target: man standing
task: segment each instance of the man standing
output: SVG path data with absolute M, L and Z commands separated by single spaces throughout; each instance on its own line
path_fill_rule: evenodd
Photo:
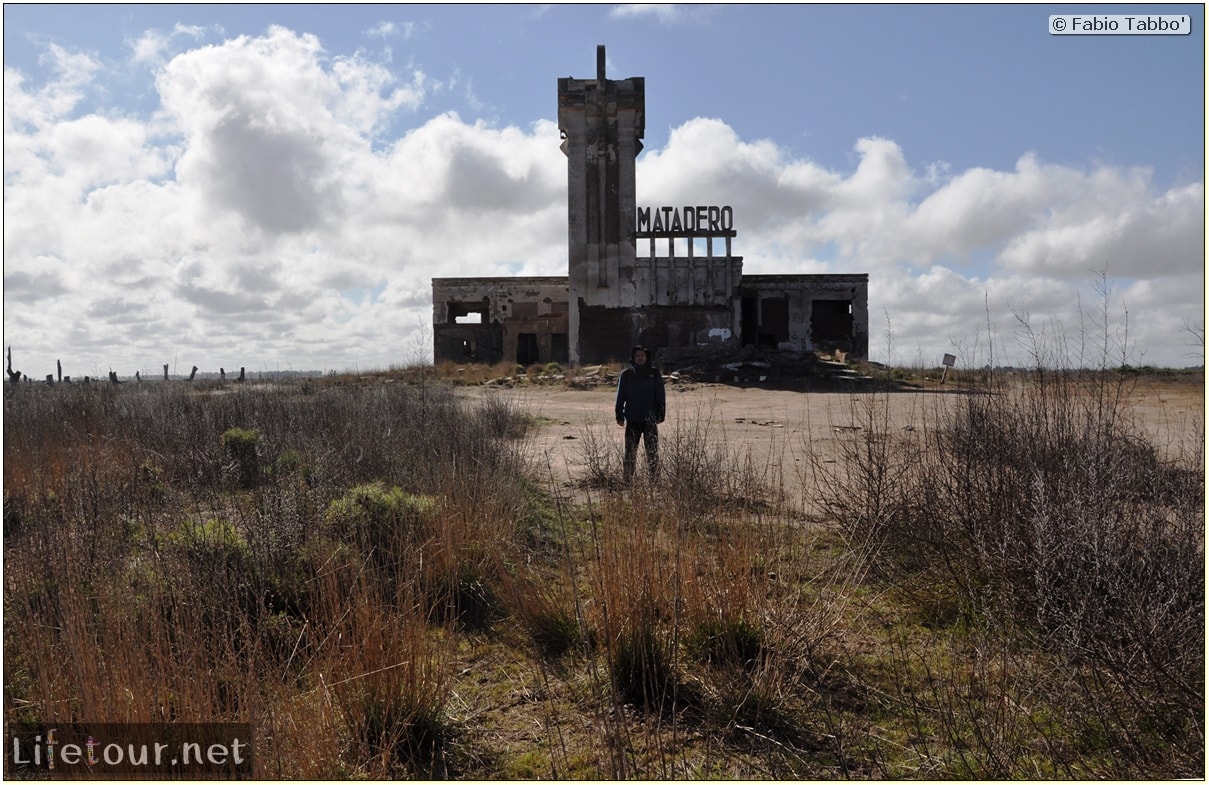
M 638 440 L 643 439 L 651 480 L 655 479 L 658 473 L 658 424 L 665 420 L 666 404 L 664 381 L 658 369 L 652 366 L 650 354 L 644 346 L 634 346 L 631 355 L 631 366 L 622 371 L 619 380 L 615 406 L 616 422 L 625 429 L 625 451 L 623 465 L 624 480 L 627 484 L 631 481 L 635 468 Z

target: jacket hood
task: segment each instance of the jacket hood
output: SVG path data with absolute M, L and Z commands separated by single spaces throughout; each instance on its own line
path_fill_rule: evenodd
M 639 345 L 632 348 L 630 357 L 630 361 L 633 365 L 635 362 L 635 356 L 638 351 L 642 351 L 646 353 L 646 359 L 645 366 L 650 366 L 653 359 L 650 350 L 643 346 Z

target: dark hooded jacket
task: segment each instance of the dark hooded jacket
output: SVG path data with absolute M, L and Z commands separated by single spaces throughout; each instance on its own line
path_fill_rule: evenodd
M 652 365 L 652 353 L 641 346 L 635 346 L 631 352 L 631 366 L 622 371 L 619 379 L 615 407 L 617 421 L 636 422 L 653 421 L 658 424 L 664 420 L 666 412 L 666 402 L 664 381 L 658 369 Z M 642 365 L 634 365 L 634 356 L 639 349 L 646 351 L 646 362 Z

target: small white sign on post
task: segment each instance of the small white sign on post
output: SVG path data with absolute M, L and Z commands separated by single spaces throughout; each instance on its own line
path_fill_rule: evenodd
M 943 364 L 944 368 L 942 374 L 941 384 L 944 384 L 947 377 L 948 370 L 955 365 L 956 358 L 953 354 L 945 353 L 943 356 Z

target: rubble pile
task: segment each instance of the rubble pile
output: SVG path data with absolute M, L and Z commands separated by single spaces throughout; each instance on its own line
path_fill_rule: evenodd
M 674 386 L 702 383 L 736 384 L 811 390 L 846 389 L 872 387 L 885 382 L 863 371 L 880 367 L 874 363 L 863 363 L 859 366 L 848 364 L 842 353 L 821 356 L 815 353 L 789 352 L 750 346 L 737 350 L 721 353 L 716 349 L 697 352 L 681 351 L 658 360 L 667 384 Z M 557 384 L 573 389 L 585 390 L 616 386 L 623 365 L 593 365 L 559 373 L 530 375 L 520 374 L 493 379 L 483 383 L 492 386 L 511 387 L 530 384 Z
M 736 384 L 757 384 L 771 386 L 788 386 L 807 389 L 832 386 L 874 385 L 876 379 L 847 363 L 842 353 L 821 356 L 814 353 L 790 352 L 749 345 L 733 352 L 681 353 L 664 361 L 664 371 L 667 376 L 690 381 Z

